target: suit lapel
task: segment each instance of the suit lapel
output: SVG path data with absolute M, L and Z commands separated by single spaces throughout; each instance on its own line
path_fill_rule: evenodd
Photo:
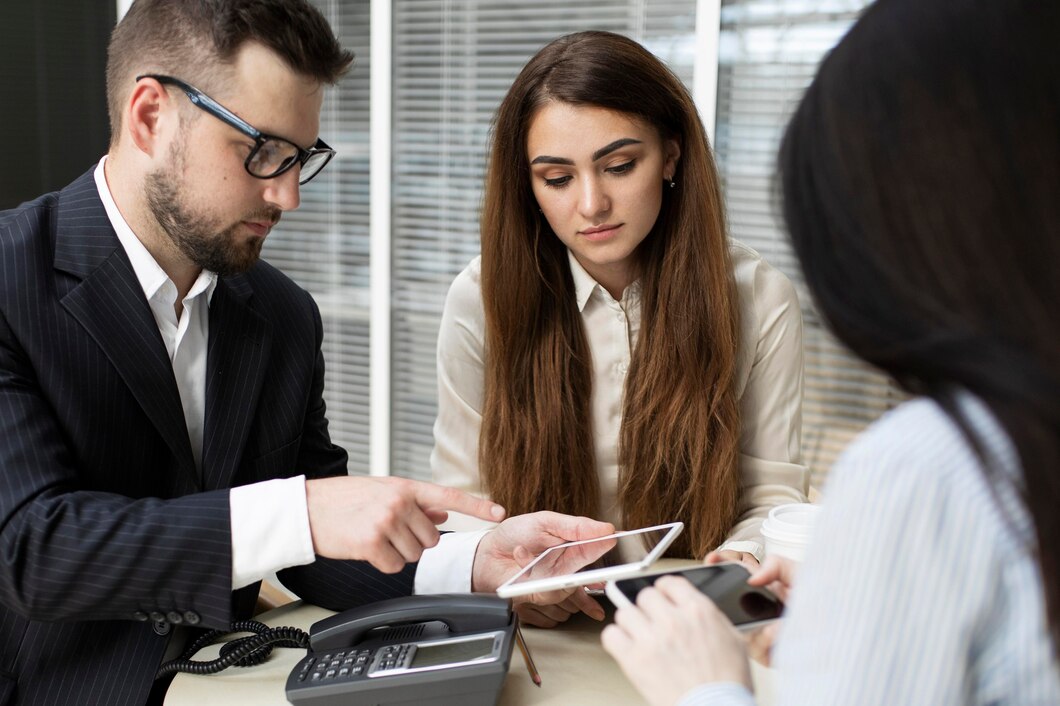
M 271 347 L 272 325 L 249 305 L 253 290 L 244 276 L 234 276 L 220 280 L 211 300 L 207 370 L 205 432 L 203 458 L 204 487 L 208 490 L 229 486 L 238 466 L 256 410 Z
M 108 219 L 94 182 L 93 172 L 89 171 L 59 194 L 55 240 L 55 267 L 82 280 L 61 298 L 62 305 L 76 318 L 107 356 L 143 410 L 169 446 L 192 489 L 197 485 L 197 476 L 179 395 L 166 349 L 140 283 Z

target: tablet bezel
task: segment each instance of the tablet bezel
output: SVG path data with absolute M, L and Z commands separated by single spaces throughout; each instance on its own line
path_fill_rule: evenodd
M 681 532 L 684 526 L 682 522 L 673 522 L 649 527 L 622 531 L 596 538 L 564 543 L 548 548 L 496 589 L 497 596 L 508 598 L 539 592 L 569 588 L 608 581 L 635 575 L 643 571 L 658 559 Z M 549 553 L 563 548 L 650 532 L 664 530 L 665 534 L 647 555 L 638 561 L 590 570 L 548 577 L 515 583 L 520 577 L 530 570 Z

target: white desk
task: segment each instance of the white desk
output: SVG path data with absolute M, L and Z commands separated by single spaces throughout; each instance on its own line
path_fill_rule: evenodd
M 510 669 L 499 699 L 500 706 L 595 706 L 601 704 L 612 706 L 642 706 L 646 703 L 627 680 L 616 663 L 601 647 L 599 633 L 611 616 L 603 623 L 598 623 L 583 615 L 574 616 L 566 624 L 551 630 L 524 627 L 523 631 L 542 680 L 541 688 L 533 684 L 519 650 L 513 650 Z M 210 704 L 224 704 L 228 706 L 284 706 L 288 704 L 284 692 L 286 679 L 291 669 L 305 654 L 303 650 L 277 648 L 266 663 L 252 668 L 230 668 L 218 675 L 208 676 L 178 675 L 170 688 L 165 701 L 166 706 L 204 706 Z M 271 626 L 290 625 L 308 631 L 309 625 L 333 613 L 321 608 L 296 602 L 268 612 L 256 618 Z M 772 672 L 752 662 L 752 673 L 760 706 L 772 704 Z M 203 648 L 196 658 L 202 660 L 213 659 L 218 655 L 219 645 Z

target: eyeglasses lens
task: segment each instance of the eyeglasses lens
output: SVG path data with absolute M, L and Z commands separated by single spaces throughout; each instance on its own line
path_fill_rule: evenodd
M 249 171 L 256 176 L 266 178 L 270 177 L 288 168 L 298 157 L 298 151 L 296 146 L 285 141 L 270 139 L 263 142 L 247 165 Z
M 330 160 L 334 153 L 329 150 L 322 151 L 313 153 L 302 166 L 299 177 L 300 184 L 304 184 L 318 174 Z

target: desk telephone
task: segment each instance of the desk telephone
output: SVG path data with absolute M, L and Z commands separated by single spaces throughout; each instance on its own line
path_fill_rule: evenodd
M 345 611 L 315 623 L 310 629 L 308 654 L 294 667 L 286 682 L 286 697 L 295 706 L 331 706 L 401 704 L 429 704 L 437 706 L 494 706 L 509 667 L 517 621 L 508 601 L 489 594 L 447 594 L 396 598 Z

